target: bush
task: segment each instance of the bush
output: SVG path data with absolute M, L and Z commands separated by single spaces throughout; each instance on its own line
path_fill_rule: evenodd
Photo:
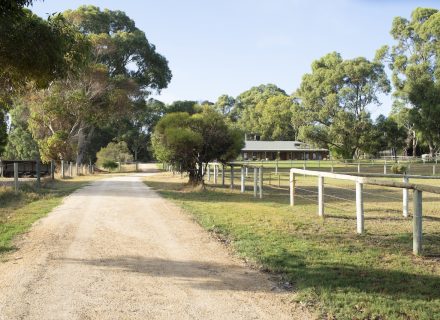
M 113 170 L 117 168 L 119 164 L 114 161 L 110 160 L 106 160 L 102 163 L 102 167 L 109 170 Z
M 116 164 L 116 167 L 118 162 L 123 162 L 121 163 L 132 161 L 133 157 L 130 152 L 125 142 L 110 142 L 107 146 L 102 148 L 97 154 L 97 165 L 105 168 L 104 163 L 112 162 Z
M 405 174 L 407 170 L 407 167 L 403 165 L 399 164 L 395 164 L 391 167 L 391 171 L 395 174 Z

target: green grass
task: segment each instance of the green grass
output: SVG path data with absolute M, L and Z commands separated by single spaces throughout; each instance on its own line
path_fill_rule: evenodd
M 52 209 L 60 204 L 63 198 L 77 189 L 86 185 L 92 180 L 97 178 L 97 176 L 83 176 L 74 179 L 49 181 L 43 181 L 42 188 L 38 191 L 33 184 L 23 183 L 20 188 L 20 192 L 16 193 L 9 187 L 0 187 L 0 254 L 10 251 L 15 249 L 13 242 L 14 237 L 27 231 L 35 221 L 48 214 Z
M 180 179 L 169 174 L 147 177 L 146 183 L 191 213 L 204 228 L 228 240 L 239 255 L 267 271 L 280 273 L 294 285 L 294 299 L 320 314 L 320 318 L 329 319 L 440 319 L 440 220 L 439 197 L 424 195 L 424 256 L 415 258 L 412 254 L 411 220 L 401 217 L 400 189 L 386 189 L 369 186 L 365 189 L 369 194 L 365 196 L 366 233 L 360 236 L 355 233 L 356 227 L 354 203 L 330 197 L 335 196 L 351 199 L 355 196 L 350 190 L 355 189 L 345 181 L 326 181 L 326 218 L 320 219 L 317 215 L 317 208 L 313 192 L 316 188 L 316 179 L 298 177 L 297 184 L 300 188 L 295 207 L 289 207 L 288 189 L 265 186 L 264 199 L 254 199 L 250 190 L 244 194 L 225 188 L 209 186 L 205 192 L 187 190 Z M 248 186 L 253 182 L 249 178 Z

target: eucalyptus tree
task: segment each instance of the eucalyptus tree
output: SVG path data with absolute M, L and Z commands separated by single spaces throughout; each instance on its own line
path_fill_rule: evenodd
M 378 93 L 388 93 L 391 88 L 382 64 L 378 61 L 370 61 L 362 57 L 344 60 L 339 53 L 334 52 L 328 54 L 312 63 L 312 72 L 303 76 L 300 87 L 294 95 L 299 103 L 295 110 L 295 121 L 302 123 L 300 130 L 300 137 L 319 145 L 328 146 L 338 157 L 351 158 L 367 150 L 369 141 L 368 134 L 374 128 L 367 107 L 372 104 L 380 105 L 378 98 Z
M 410 149 L 414 158 L 417 154 L 417 149 L 419 138 L 415 126 L 414 122 L 410 114 L 411 108 L 401 99 L 395 99 L 393 103 L 391 111 L 389 117 L 393 119 L 398 125 L 400 127 L 404 129 L 406 133 L 405 145 L 404 149 L 405 155 L 409 155 Z
M 428 143 L 431 155 L 440 149 L 440 82 L 439 78 L 440 72 L 440 27 L 440 13 L 438 9 L 418 8 L 412 12 L 410 20 L 402 17 L 395 17 L 392 24 L 391 34 L 397 43 L 390 48 L 384 45 L 377 53 L 377 57 L 389 62 L 392 73 L 392 80 L 396 91 L 395 95 L 410 104 L 409 116 L 416 129 Z
M 150 99 L 145 102 L 143 101 L 135 106 L 135 110 L 130 115 L 123 118 L 120 126 L 118 126 L 118 130 L 117 139 L 126 142 L 128 147 L 133 154 L 135 162 L 139 159 L 139 155 L 143 152 L 143 159 L 152 159 L 151 154 L 148 154 L 148 148 L 151 144 L 151 135 L 156 124 L 164 115 L 166 111 L 166 107 L 164 103 L 155 99 Z
M 232 112 L 235 104 L 235 99 L 231 96 L 224 94 L 217 99 L 217 100 L 214 105 L 214 108 L 221 114 L 225 116 L 229 116 Z
M 0 125 L 0 155 L 6 142 L 6 124 L 7 114 L 12 106 L 13 97 L 18 95 L 25 90 L 26 85 L 31 81 L 36 88 L 46 88 L 52 81 L 62 78 L 87 61 L 88 44 L 83 35 L 78 33 L 59 15 L 50 16 L 47 21 L 42 19 L 23 7 L 33 1 L 7 1 L 0 4 Z
M 407 135 L 405 128 L 401 126 L 395 121 L 393 117 L 387 117 L 380 115 L 376 120 L 376 129 L 378 133 L 378 139 L 374 139 L 379 142 L 380 147 L 381 145 L 381 150 L 391 150 L 392 155 L 395 161 L 397 161 L 397 151 L 405 146 Z
M 8 139 L 3 156 L 4 159 L 10 159 L 23 160 L 34 159 L 40 156 L 37 143 L 33 138 L 29 128 L 28 120 L 29 116 L 29 109 L 22 99 L 16 98 L 14 102 L 14 108 L 11 109 L 9 113 L 10 119 L 10 129 L 8 133 Z
M 290 121 L 291 115 L 290 111 L 292 102 L 284 90 L 272 84 L 267 84 L 254 87 L 240 94 L 236 99 L 233 111 L 233 115 L 237 120 L 237 126 L 243 131 L 249 133 L 253 133 L 261 135 L 263 139 L 280 139 L 284 140 L 291 136 L 291 128 Z M 272 126 L 278 128 L 274 134 Z
M 171 79 L 171 73 L 166 59 L 156 51 L 155 46 L 149 43 L 144 33 L 136 27 L 134 21 L 120 11 L 102 10 L 93 6 L 83 6 L 75 10 L 69 10 L 63 13 L 64 19 L 73 25 L 90 43 L 90 58 L 87 65 L 74 74 L 53 83 L 47 90 L 41 90 L 29 95 L 31 113 L 30 118 L 30 128 L 39 145 L 43 157 L 47 159 L 75 159 L 79 163 L 83 162 L 96 129 L 100 127 L 105 127 L 110 123 L 115 126 L 120 125 L 123 118 L 130 118 L 136 109 L 151 92 L 157 92 L 166 87 Z
M 203 184 L 203 165 L 211 161 L 216 160 L 223 162 L 229 161 L 236 158 L 243 146 L 243 138 L 242 133 L 228 127 L 223 116 L 210 107 L 204 107 L 201 113 L 191 115 L 185 112 L 170 113 L 164 116 L 156 125 L 152 139 L 154 152 L 157 159 L 161 161 L 173 164 L 176 168 L 180 168 L 189 175 L 189 183 L 195 185 Z
M 166 106 L 166 113 L 182 112 L 186 112 L 192 115 L 201 111 L 198 105 L 197 101 L 189 100 L 177 100 Z

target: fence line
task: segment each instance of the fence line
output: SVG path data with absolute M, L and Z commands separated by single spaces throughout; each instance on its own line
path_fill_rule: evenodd
M 401 188 L 405 190 L 414 189 L 414 194 L 413 198 L 414 204 L 413 227 L 413 253 L 416 255 L 420 254 L 422 249 L 422 191 L 438 194 L 440 194 L 440 187 L 418 184 L 408 183 L 408 177 L 404 177 L 404 182 L 389 181 L 385 181 L 364 177 L 315 171 L 291 168 L 290 171 L 290 177 L 289 181 L 290 187 L 290 203 L 292 207 L 295 203 L 295 178 L 295 174 L 317 176 L 318 178 L 318 215 L 324 216 L 324 202 L 323 181 L 325 177 L 335 179 L 353 181 L 356 186 L 356 217 L 357 233 L 362 234 L 364 231 L 364 217 L 363 186 L 368 184 L 394 188 Z M 407 203 L 408 199 L 407 194 L 403 193 L 403 215 L 407 217 Z

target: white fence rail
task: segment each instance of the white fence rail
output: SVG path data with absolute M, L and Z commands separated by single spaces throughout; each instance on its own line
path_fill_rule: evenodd
M 356 184 L 356 207 L 357 233 L 361 235 L 364 231 L 363 184 L 375 185 L 403 189 L 402 200 L 403 216 L 408 218 L 408 190 L 414 190 L 413 200 L 414 204 L 413 227 L 413 254 L 420 255 L 422 248 L 422 191 L 438 194 L 440 194 L 440 187 L 430 186 L 432 185 L 415 184 L 409 183 L 409 178 L 425 179 L 432 178 L 424 176 L 381 175 L 373 175 L 376 177 L 397 178 L 395 177 L 403 178 L 403 182 L 389 181 L 374 179 L 370 177 L 356 176 L 344 174 L 340 174 L 292 168 L 290 171 L 290 177 L 289 181 L 290 189 L 290 205 L 295 206 L 295 191 L 296 185 L 295 174 L 300 175 L 318 176 L 318 216 L 325 216 L 324 189 L 324 178 L 328 178 L 352 181 Z

